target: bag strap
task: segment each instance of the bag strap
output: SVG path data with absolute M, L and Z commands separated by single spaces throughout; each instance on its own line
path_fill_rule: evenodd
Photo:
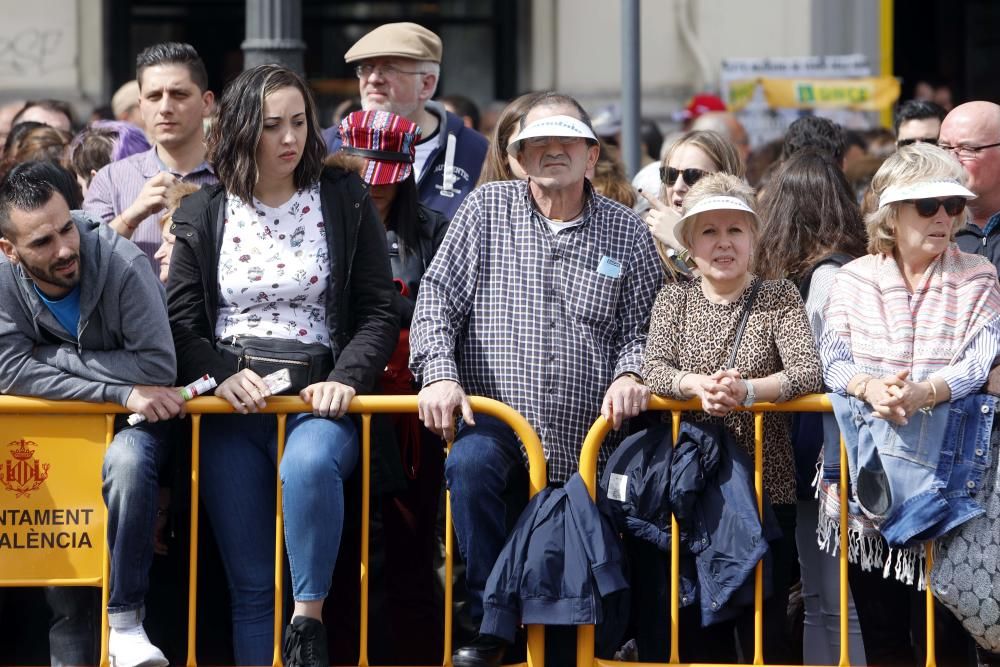
M 737 329 L 731 354 L 725 369 L 734 368 L 737 353 L 750 313 L 763 280 L 758 278 L 755 283 L 744 306 Z

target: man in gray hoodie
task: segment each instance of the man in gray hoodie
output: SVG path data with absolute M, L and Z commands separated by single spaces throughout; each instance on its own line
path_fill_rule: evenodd
M 147 258 L 137 247 L 108 228 L 71 211 L 61 190 L 66 175 L 52 163 L 30 162 L 13 168 L 0 190 L 0 304 L 0 393 L 51 399 L 118 403 L 145 417 L 148 423 L 119 430 L 106 453 L 103 469 L 104 496 L 108 509 L 108 539 L 111 556 L 109 614 L 110 626 L 109 653 L 117 667 L 168 665 L 163 653 L 148 641 L 142 626 L 149 571 L 152 560 L 158 489 L 157 477 L 170 445 L 161 422 L 184 413 L 184 403 L 174 385 L 177 364 L 166 312 L 164 292 Z

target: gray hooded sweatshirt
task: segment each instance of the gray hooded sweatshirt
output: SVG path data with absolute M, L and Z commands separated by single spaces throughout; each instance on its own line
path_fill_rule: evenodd
M 30 277 L 17 265 L 0 255 L 0 393 L 60 400 L 125 403 L 134 385 L 172 386 L 176 378 L 176 359 L 167 317 L 164 290 L 145 255 L 133 243 L 119 236 L 113 229 L 90 220 L 81 211 L 71 213 L 80 233 L 80 324 L 75 336 L 66 331 L 37 295 Z

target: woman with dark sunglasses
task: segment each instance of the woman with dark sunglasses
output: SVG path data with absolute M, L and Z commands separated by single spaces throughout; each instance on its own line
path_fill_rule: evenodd
M 735 145 L 719 133 L 712 131 L 690 131 L 681 136 L 667 152 L 660 169 L 661 187 L 658 198 L 646 193 L 641 193 L 652 206 L 646 217 L 646 222 L 655 241 L 668 277 L 673 280 L 689 275 L 685 264 L 677 255 L 685 252 L 682 245 L 673 235 L 673 229 L 682 212 L 684 199 L 689 189 L 701 178 L 709 173 L 722 172 L 744 178 L 745 166 Z
M 851 479 L 848 529 L 852 556 L 866 570 L 897 574 L 889 588 L 919 583 L 924 543 L 965 522 L 975 484 L 952 493 L 951 464 L 938 466 L 946 451 L 956 460 L 966 456 L 966 446 L 982 447 L 950 430 L 934 431 L 954 408 L 965 412 L 963 400 L 980 391 L 1000 348 L 1000 292 L 994 267 L 986 258 L 961 252 L 953 240 L 965 217 L 966 200 L 976 196 L 963 186 L 967 177 L 960 163 L 943 150 L 925 142 L 904 147 L 888 158 L 872 180 L 872 195 L 878 206 L 866 216 L 869 255 L 842 266 L 831 285 L 819 347 L 836 420 L 847 447 Z M 915 664 L 924 660 L 913 651 L 924 644 L 917 624 L 923 604 L 914 589 L 909 595 L 912 615 L 904 611 L 884 625 L 891 592 L 867 606 L 858 598 L 858 614 L 869 664 Z M 839 529 L 838 448 L 826 441 L 818 534 L 821 546 L 834 547 Z M 938 656 L 958 665 L 969 651 L 968 639 L 941 615 L 936 631 Z M 868 623 L 882 624 L 877 641 L 869 641 Z M 981 447 L 974 455 L 988 457 Z

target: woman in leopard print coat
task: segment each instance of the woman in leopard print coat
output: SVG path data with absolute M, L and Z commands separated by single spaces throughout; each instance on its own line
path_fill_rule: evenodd
M 754 455 L 753 414 L 733 410 L 757 402 L 778 402 L 821 390 L 821 368 L 807 316 L 797 288 L 787 280 L 763 280 L 749 272 L 752 249 L 756 241 L 758 226 L 752 190 L 737 177 L 719 173 L 704 177 L 690 191 L 684 201 L 684 216 L 676 223 L 675 236 L 688 248 L 700 274 L 695 281 L 668 283 L 659 294 L 652 312 L 643 375 L 653 393 L 676 399 L 701 398 L 704 412 L 692 412 L 685 417 L 697 421 L 722 419 L 741 446 Z M 786 662 L 782 632 L 791 571 L 794 567 L 795 473 L 790 438 L 790 419 L 785 415 L 770 412 L 764 416 L 764 488 L 774 506 L 784 536 L 773 545 L 774 565 L 773 594 L 765 603 L 765 654 L 767 662 Z M 715 626 L 699 629 L 705 636 L 698 643 L 707 651 L 724 653 L 697 658 L 731 660 L 732 630 Z M 733 368 L 726 368 L 735 342 L 736 330 L 746 302 L 759 284 Z M 745 648 L 752 647 L 752 624 L 738 633 Z M 737 619 L 737 628 L 744 627 L 743 619 Z

